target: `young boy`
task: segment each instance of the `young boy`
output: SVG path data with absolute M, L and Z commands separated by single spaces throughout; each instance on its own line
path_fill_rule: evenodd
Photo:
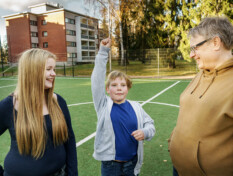
M 134 176 L 139 174 L 143 159 L 143 140 L 151 140 L 155 133 L 154 121 L 150 117 L 137 102 L 126 100 L 126 98 L 128 91 L 131 87 L 132 83 L 129 79 L 128 76 L 123 73 L 118 71 L 114 71 L 109 74 L 106 85 L 106 89 L 109 96 L 105 95 L 105 86 L 106 66 L 108 59 L 108 54 L 111 44 L 111 40 L 107 38 L 101 41 L 100 49 L 95 60 L 95 66 L 91 78 L 93 100 L 98 119 L 93 156 L 96 160 L 102 161 L 101 166 L 101 176 Z

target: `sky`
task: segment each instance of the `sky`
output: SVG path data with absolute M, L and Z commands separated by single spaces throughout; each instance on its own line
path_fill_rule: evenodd
M 80 13 L 85 15 L 92 16 L 96 18 L 99 18 L 98 12 L 96 12 L 95 7 L 93 7 L 84 0 L 0 0 L 0 35 L 2 36 L 6 35 L 5 20 L 3 17 L 4 16 L 17 13 L 28 11 L 30 11 L 30 9 L 28 9 L 28 6 L 34 5 L 42 3 L 49 2 L 58 3 L 64 7 L 65 9 Z

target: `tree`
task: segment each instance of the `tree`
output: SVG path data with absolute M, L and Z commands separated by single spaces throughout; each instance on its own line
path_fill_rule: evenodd
M 1 36 L 0 39 L 0 55 L 1 59 L 0 57 L 0 62 L 5 63 L 7 63 L 8 59 L 8 46 L 7 41 L 3 39 L 1 41 Z
M 106 0 L 108 1 L 102 0 L 96 0 L 98 1 L 92 0 L 86 0 L 86 2 L 91 3 L 94 5 L 96 5 L 98 3 L 102 5 L 98 7 L 101 9 L 108 9 L 110 13 L 109 12 L 108 18 L 110 19 L 109 22 L 109 23 L 113 24 L 112 23 L 113 20 L 119 24 L 120 38 L 119 36 L 121 48 L 121 64 L 123 65 L 125 63 L 124 60 L 124 47 L 123 42 L 122 25 L 122 20 L 121 16 L 122 16 L 120 12 L 122 2 L 124 2 L 124 0 L 119 0 L 119 3 L 114 1 L 115 0 Z M 110 28 L 110 24 L 109 25 Z M 112 18 L 113 17 L 115 18 Z
M 101 28 L 103 31 L 104 36 L 108 36 L 109 34 L 109 28 L 107 16 L 108 15 L 108 11 L 107 10 L 109 9 L 103 8 L 101 10 L 100 8 L 100 13 L 102 17 L 101 26 Z
M 187 32 L 189 29 L 194 27 L 198 25 L 203 18 L 210 16 L 225 16 L 229 18 L 233 23 L 233 5 L 232 0 L 207 0 L 205 1 L 199 0 L 196 2 L 192 2 L 188 3 L 187 4 L 185 0 L 182 0 L 182 12 L 181 21 L 179 27 L 180 32 L 181 30 L 181 39 L 179 47 L 180 51 L 181 51 L 183 56 L 185 60 L 190 60 L 189 53 L 189 41 L 187 36 Z

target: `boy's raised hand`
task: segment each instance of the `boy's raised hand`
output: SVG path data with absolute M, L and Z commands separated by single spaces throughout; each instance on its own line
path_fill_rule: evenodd
M 110 48 L 111 46 L 111 39 L 109 38 L 105 38 L 107 39 L 103 39 L 101 42 L 101 46 L 104 46 Z

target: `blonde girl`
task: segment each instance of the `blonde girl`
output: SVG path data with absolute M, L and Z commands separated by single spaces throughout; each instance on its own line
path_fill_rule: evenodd
M 56 60 L 56 56 L 50 52 L 42 49 L 31 49 L 24 52 L 19 59 L 18 76 L 18 81 L 16 89 L 13 94 L 7 97 L 0 102 L 0 135 L 9 129 L 11 136 L 11 148 L 4 161 L 4 176 L 51 176 L 78 175 L 77 166 L 77 156 L 75 142 L 75 137 L 72 129 L 70 115 L 65 100 L 59 95 L 54 93 L 55 72 Z

